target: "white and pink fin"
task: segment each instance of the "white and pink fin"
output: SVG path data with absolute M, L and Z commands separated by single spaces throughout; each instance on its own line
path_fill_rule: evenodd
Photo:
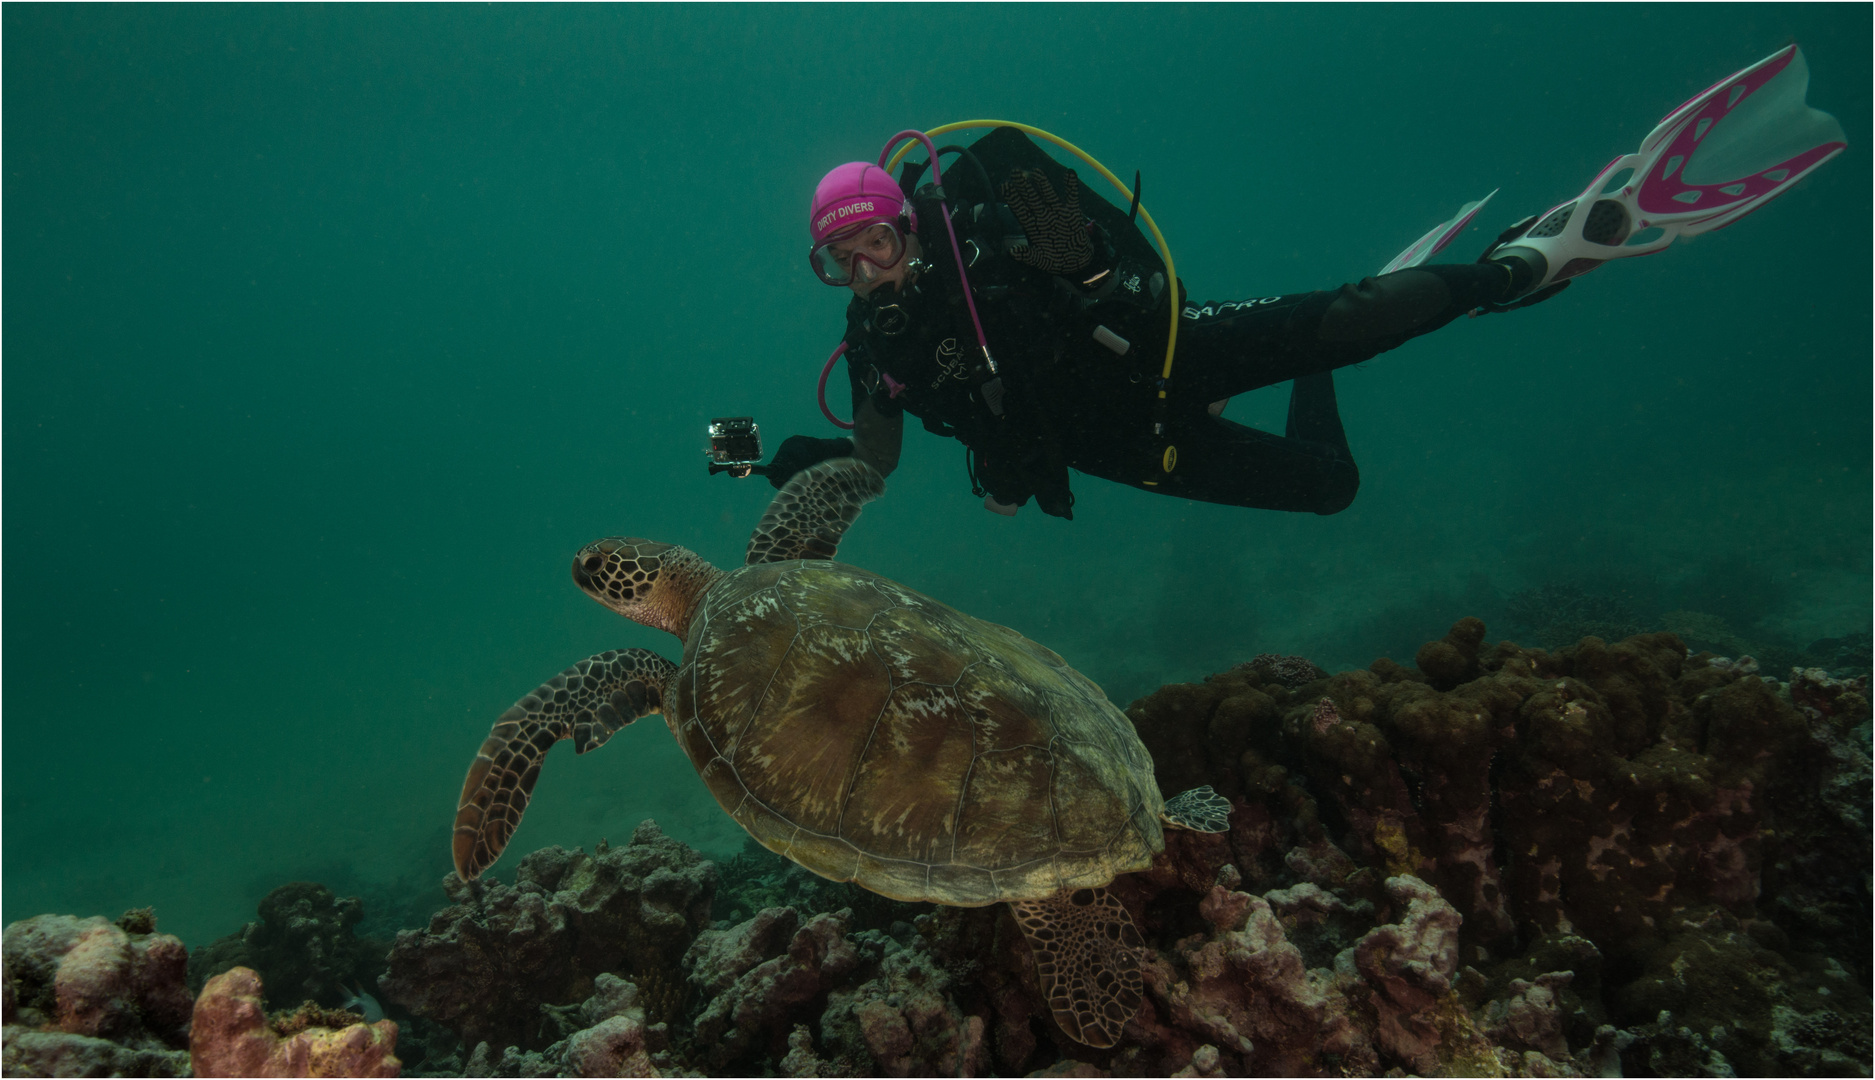
M 1382 275 L 1417 266 L 1441 251 L 1455 239 L 1496 193 L 1495 189 L 1483 198 L 1464 204 L 1454 217 L 1433 228 L 1397 255 L 1377 272 Z

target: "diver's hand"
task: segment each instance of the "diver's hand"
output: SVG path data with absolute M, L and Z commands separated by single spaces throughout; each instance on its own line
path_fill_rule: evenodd
M 1058 195 L 1045 173 L 1039 170 L 1018 170 L 1002 187 L 1002 197 L 1016 217 L 1028 239 L 1028 243 L 1011 247 L 1011 258 L 1051 274 L 1072 278 L 1091 267 L 1095 253 L 1081 209 L 1079 180 L 1072 170 L 1066 171 L 1065 196 Z
M 797 473 L 830 458 L 848 456 L 853 452 L 853 441 L 848 438 L 823 439 L 801 435 L 788 437 L 780 446 L 771 462 L 765 468 L 765 475 L 774 488 L 781 489 Z

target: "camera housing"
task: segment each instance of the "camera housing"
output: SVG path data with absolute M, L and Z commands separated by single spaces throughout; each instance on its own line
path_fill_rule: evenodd
M 715 418 L 708 427 L 709 447 L 705 452 L 710 462 L 708 473 L 728 472 L 732 477 L 743 478 L 754 472 L 763 455 L 758 425 L 751 416 Z

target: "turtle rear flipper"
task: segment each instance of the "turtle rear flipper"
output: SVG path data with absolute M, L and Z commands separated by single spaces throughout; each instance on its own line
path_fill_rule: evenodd
M 1139 958 L 1143 943 L 1125 906 L 1105 888 L 1087 888 L 1039 900 L 1012 901 L 1010 905 L 1032 951 L 1041 990 L 1057 1023 L 1070 1037 L 1094 1048 L 1113 1046 L 1144 1000 Z
M 751 565 L 800 559 L 832 559 L 845 530 L 854 522 L 864 504 L 884 493 L 884 479 L 870 466 L 850 456 L 826 460 L 798 473 L 778 492 L 750 539 L 745 563 Z
M 452 841 L 454 863 L 459 877 L 471 881 L 498 859 L 525 812 L 545 754 L 559 740 L 572 738 L 580 755 L 603 744 L 616 732 L 642 716 L 662 711 L 666 681 L 677 668 L 663 657 L 644 649 L 613 650 L 592 656 L 563 671 L 509 708 L 496 722 L 469 769 L 461 795 Z
M 1205 785 L 1182 793 L 1166 802 L 1161 817 L 1166 824 L 1192 831 L 1208 833 L 1223 833 L 1229 831 L 1229 818 L 1232 808 L 1230 802 L 1209 786 Z

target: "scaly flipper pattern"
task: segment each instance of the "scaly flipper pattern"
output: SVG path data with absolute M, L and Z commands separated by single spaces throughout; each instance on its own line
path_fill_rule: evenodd
M 1165 803 L 1162 820 L 1171 825 L 1193 831 L 1207 833 L 1223 833 L 1229 831 L 1230 802 L 1207 785 L 1184 792 Z
M 863 505 L 885 491 L 883 478 L 873 468 L 852 457 L 829 459 L 795 475 L 774 498 L 748 543 L 746 566 L 799 559 L 833 559 L 844 533 L 857 517 Z
M 617 731 L 644 715 L 663 711 L 666 682 L 677 669 L 667 659 L 645 649 L 608 651 L 588 658 L 563 671 L 509 708 L 496 722 L 469 769 L 459 802 L 452 841 L 455 867 L 460 878 L 471 881 L 498 859 L 524 814 L 546 753 L 558 740 L 571 739 L 580 755 L 603 744 Z
M 1018 925 L 1030 944 L 1041 990 L 1057 1023 L 1071 1037 L 1094 1048 L 1113 1046 L 1144 1000 L 1139 955 L 1143 943 L 1124 905 L 1105 888 L 1090 888 L 1038 900 L 1010 902 Z

